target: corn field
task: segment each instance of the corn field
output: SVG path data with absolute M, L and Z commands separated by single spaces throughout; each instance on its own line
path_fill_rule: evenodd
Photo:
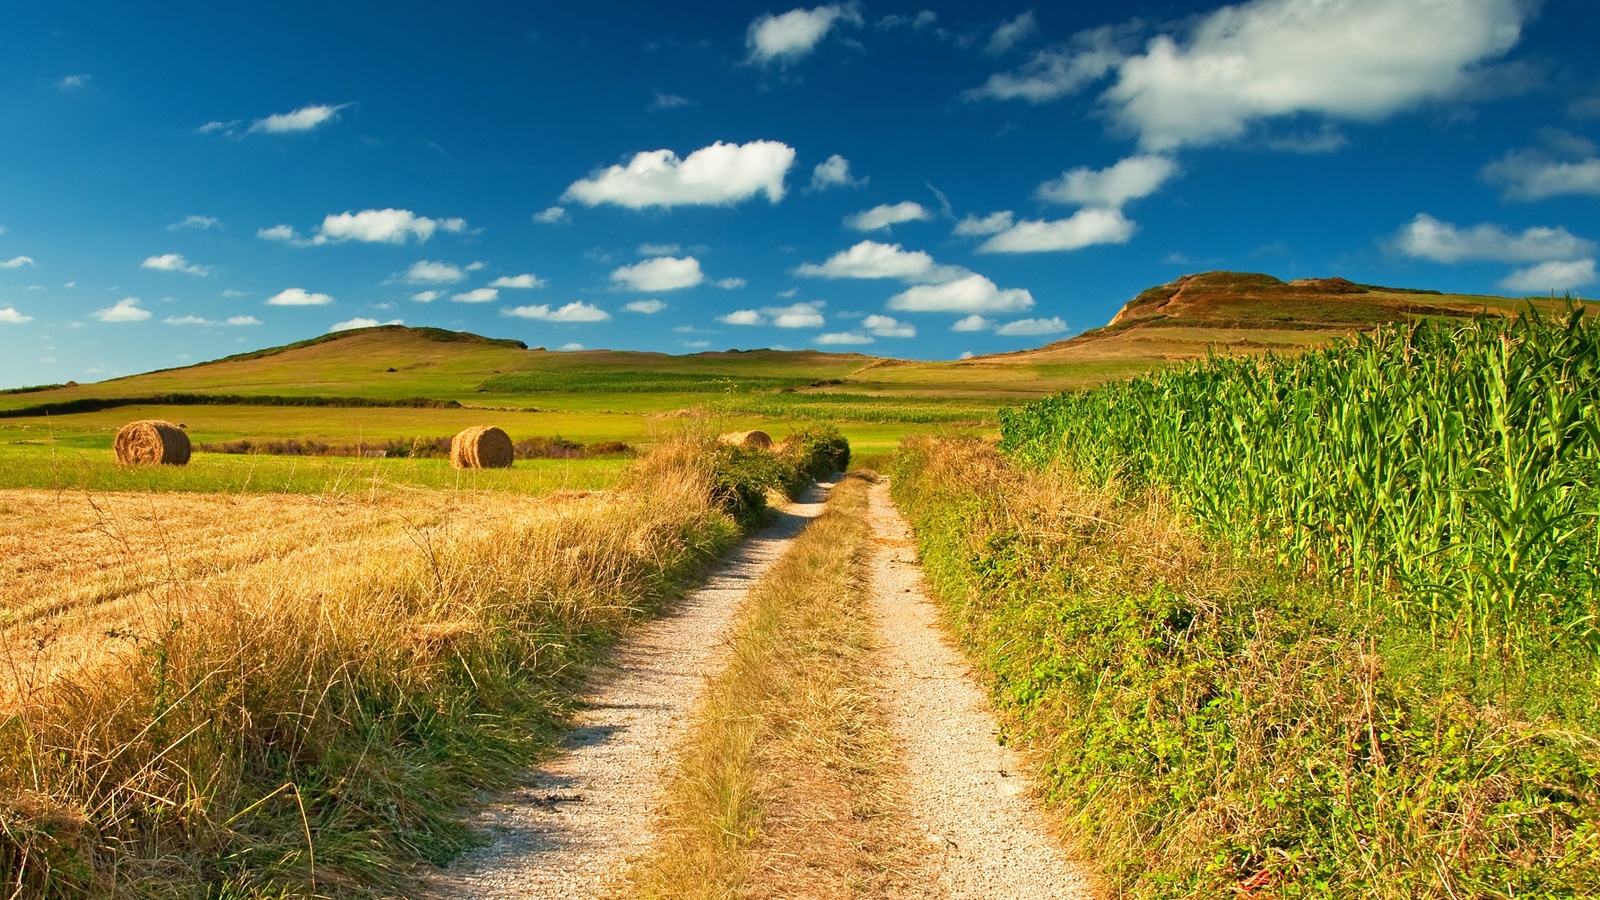
M 1223 358 L 1051 398 L 1002 413 L 1003 450 L 1034 465 L 1062 462 L 1091 477 L 1164 492 L 1199 521 L 1227 537 L 1277 552 L 1283 562 L 1350 582 L 1415 621 L 1476 648 L 1509 650 L 1571 639 L 1600 645 L 1600 321 L 1576 308 L 1558 318 L 1527 316 L 1389 327 L 1347 343 L 1293 357 Z

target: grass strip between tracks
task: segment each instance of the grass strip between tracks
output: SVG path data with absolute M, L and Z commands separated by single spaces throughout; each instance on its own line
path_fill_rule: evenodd
M 803 897 L 876 895 L 897 877 L 908 852 L 897 810 L 897 758 L 872 681 L 870 661 L 874 639 L 864 571 L 869 530 L 865 515 L 868 476 L 850 475 L 835 488 L 828 507 L 754 589 L 734 629 L 728 667 L 710 684 L 659 812 L 660 836 L 652 853 L 632 873 L 641 897 Z

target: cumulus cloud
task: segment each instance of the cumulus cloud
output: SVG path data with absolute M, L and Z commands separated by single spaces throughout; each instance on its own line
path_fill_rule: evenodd
M 1551 261 L 1516 270 L 1499 283 L 1503 288 L 1521 294 L 1569 291 L 1593 283 L 1597 280 L 1595 258 L 1568 261 Z
M 412 295 L 412 300 L 418 302 L 426 303 L 431 302 L 444 296 L 444 292 L 436 290 L 429 290 L 416 293 Z
M 331 325 L 328 333 L 333 333 L 342 331 L 391 325 L 404 325 L 403 319 L 395 319 L 384 322 L 371 318 L 358 317 Z
M 33 258 L 26 256 L 17 256 L 8 260 L 0 261 L 0 269 L 13 269 L 25 266 L 37 266 Z
M 759 64 L 787 64 L 798 60 L 812 52 L 820 41 L 840 22 L 860 26 L 864 20 L 855 3 L 846 5 L 834 4 L 808 9 L 799 8 L 778 15 L 764 14 L 755 19 L 748 28 L 746 40 L 750 61 Z
M 545 281 L 530 273 L 511 276 L 502 276 L 491 282 L 489 286 L 493 288 L 532 289 L 545 286 Z
M 164 320 L 165 324 L 174 325 L 198 325 L 211 326 L 218 323 L 198 316 L 190 315 L 186 315 L 181 317 L 169 317 Z
M 1369 122 L 1471 88 L 1480 64 L 1505 54 L 1520 39 L 1522 21 L 1533 6 L 1516 0 L 1251 0 L 1212 11 L 1181 38 L 1162 34 L 1149 41 L 1142 53 L 1127 53 L 1125 39 L 1107 28 L 1081 34 L 1069 45 L 1044 51 L 1015 73 L 997 74 L 971 96 L 1039 102 L 1061 97 L 1115 72 L 1115 80 L 1101 98 L 1115 123 L 1137 135 L 1146 150 L 1159 151 L 1224 142 L 1243 136 L 1250 124 L 1270 118 L 1309 114 Z M 1437 36 L 1419 44 L 1416 34 Z
M 1505 199 L 1533 201 L 1561 195 L 1577 195 L 1600 196 L 1600 157 L 1564 161 L 1537 149 L 1524 149 L 1511 152 L 1485 166 L 1481 173 L 1486 182 L 1501 187 Z
M 814 190 L 824 190 L 837 187 L 863 187 L 871 180 L 866 177 L 857 178 L 852 175 L 849 161 L 838 154 L 833 154 L 828 159 L 814 167 L 810 186 Z
M 372 243 L 404 244 L 413 239 L 423 244 L 438 231 L 458 233 L 466 231 L 466 221 L 460 218 L 435 219 L 417 215 L 410 210 L 387 208 L 327 215 L 317 233 L 309 238 L 304 238 L 289 225 L 283 224 L 258 230 L 257 235 L 261 239 L 285 242 L 300 247 L 355 241 Z
M 1080 33 L 1064 45 L 1040 51 L 1015 72 L 993 74 L 981 87 L 967 91 L 964 96 L 970 99 L 1022 100 L 1034 103 L 1042 103 L 1077 91 L 1105 77 L 1128 56 L 1123 48 L 1134 29 L 1105 26 Z
M 1117 209 L 1084 208 L 1067 219 L 1053 221 L 1023 220 L 992 236 L 979 248 L 980 252 L 1024 253 L 1075 250 L 1094 245 L 1124 243 L 1131 239 L 1137 227 Z
M 995 327 L 996 322 L 981 315 L 974 313 L 959 320 L 952 325 L 950 330 L 954 332 L 974 332 L 990 330 Z
M 253 326 L 263 325 L 262 321 L 253 316 L 248 315 L 230 316 L 223 324 L 236 327 Z
M 655 314 L 665 309 L 667 305 L 662 301 L 654 299 L 638 300 L 627 303 L 623 308 L 628 311 L 643 314 Z
M 724 324 L 733 325 L 752 326 L 765 324 L 766 319 L 758 310 L 748 309 L 746 310 L 737 310 L 724 315 L 718 316 L 716 320 Z
M 32 317 L 25 315 L 21 313 L 13 307 L 0 307 L 0 323 L 11 324 L 20 324 L 33 321 Z
M 138 305 L 140 301 L 135 297 L 127 297 L 117 302 L 113 306 L 97 310 L 91 313 L 92 317 L 102 322 L 109 323 L 122 323 L 143 321 L 151 318 L 152 313 Z
M 1009 20 L 1002 22 L 991 35 L 985 49 L 990 55 L 999 55 L 1005 53 L 1024 40 L 1030 37 L 1039 30 L 1033 10 L 1028 10 Z
M 1067 326 L 1063 319 L 1055 316 L 1047 319 L 1039 318 L 1021 319 L 999 326 L 994 333 L 1004 336 L 1033 336 L 1059 334 L 1067 331 Z
M 351 105 L 347 103 L 336 105 L 309 105 L 291 112 L 270 115 L 253 123 L 248 130 L 253 133 L 268 133 L 272 134 L 308 132 L 337 119 L 339 111 Z
M 522 306 L 502 310 L 502 315 L 544 321 L 563 323 L 589 323 L 609 320 L 611 317 L 609 313 L 591 304 L 580 302 L 572 302 L 553 310 L 546 304 Z
M 908 201 L 895 204 L 885 204 L 845 217 L 844 224 L 849 228 L 860 231 L 872 231 L 888 229 L 897 224 L 914 221 L 926 221 L 932 219 L 932 214 L 918 203 Z
M 1009 230 L 1014 225 L 1014 213 L 1010 211 L 1000 211 L 980 218 L 970 215 L 962 219 L 953 229 L 953 233 L 959 236 L 982 236 L 996 234 Z
M 808 263 L 798 266 L 795 273 L 803 276 L 836 279 L 863 279 L 894 278 L 908 281 L 933 283 L 957 279 L 969 273 L 960 267 L 940 265 L 925 251 L 907 251 L 899 244 L 885 244 L 870 240 L 865 240 L 831 257 L 820 265 Z
M 874 314 L 866 316 L 862 321 L 862 327 L 878 337 L 911 338 L 916 336 L 916 329 L 912 324 L 900 322 L 892 317 Z
M 814 339 L 814 343 L 821 345 L 861 345 L 874 343 L 874 338 L 853 332 L 822 333 Z
M 485 287 L 472 290 L 452 295 L 450 299 L 455 302 L 468 303 L 486 303 L 498 300 L 499 293 L 497 289 Z
M 282 306 L 318 306 L 331 304 L 335 301 L 329 294 L 309 292 L 299 287 L 292 287 L 282 291 L 265 300 L 267 305 Z
M 916 285 L 890 298 L 887 306 L 893 310 L 909 312 L 987 313 L 1021 312 L 1031 308 L 1035 302 L 1027 289 L 1000 289 L 988 278 L 974 273 L 953 281 L 937 284 Z
M 187 229 L 207 230 L 221 227 L 220 219 L 212 217 L 192 214 L 187 216 L 181 221 L 169 224 L 166 229 L 172 231 Z
M 565 224 L 570 222 L 571 218 L 566 209 L 560 206 L 551 206 L 533 216 L 533 221 L 543 224 Z
M 623 266 L 613 271 L 609 277 L 614 283 L 631 290 L 643 292 L 658 292 L 693 287 L 705 281 L 698 259 L 691 256 L 682 258 L 664 257 L 649 259 L 631 266 Z
M 140 268 L 162 271 L 178 272 L 198 276 L 204 276 L 210 273 L 206 267 L 189 263 L 181 254 L 169 253 L 147 258 L 141 264 Z
M 711 283 L 714 287 L 725 290 L 732 290 L 745 287 L 748 283 L 746 279 L 735 277 L 730 277 L 715 281 Z
M 466 273 L 460 268 L 452 264 L 436 261 L 420 260 L 410 266 L 402 278 L 407 282 L 413 284 L 448 284 L 460 282 L 467 277 Z
M 795 158 L 795 150 L 782 142 L 759 140 L 743 144 L 717 142 L 695 151 L 682 160 L 670 149 L 640 152 L 625 166 L 613 165 L 571 185 L 562 198 L 593 206 L 610 203 L 632 209 L 689 205 L 729 206 L 764 192 L 771 203 L 778 203 L 785 194 L 784 179 Z
M 1561 261 L 1570 261 L 1595 254 L 1595 243 L 1574 235 L 1563 228 L 1533 227 L 1518 233 L 1511 233 L 1497 225 L 1486 223 L 1466 228 L 1443 222 L 1427 214 L 1419 214 L 1402 229 L 1395 240 L 1396 247 L 1406 255 L 1442 263 L 1481 260 L 1515 263 Z
M 784 307 L 769 307 L 761 310 L 772 318 L 772 324 L 777 327 L 786 328 L 807 328 L 820 327 L 826 322 L 819 310 L 821 303 L 819 302 L 799 303 Z
M 1130 201 L 1151 195 L 1178 172 L 1177 163 L 1167 156 L 1145 154 L 1128 157 L 1105 169 L 1075 168 L 1064 173 L 1060 178 L 1041 184 L 1035 193 L 1038 198 L 1055 202 L 1083 206 L 1119 209 Z

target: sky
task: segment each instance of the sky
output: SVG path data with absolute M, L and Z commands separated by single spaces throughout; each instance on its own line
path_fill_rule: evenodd
M 1191 272 L 1225 269 L 1473 293 L 1590 296 L 1600 253 L 1600 5 L 1588 0 L 1257 0 L 1241 3 L 853 3 L 794 7 L 764 3 L 114 2 L 107 0 L 0 4 L 0 387 L 100 380 L 387 322 L 465 330 L 554 349 L 603 348 L 674 352 L 774 346 L 935 360 L 1029 348 L 1103 325 L 1137 292 Z

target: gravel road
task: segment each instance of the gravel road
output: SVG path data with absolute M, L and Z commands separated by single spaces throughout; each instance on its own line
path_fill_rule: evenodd
M 996 741 L 997 729 L 984 695 L 971 679 L 961 655 L 945 640 L 937 609 L 927 595 L 910 527 L 890 501 L 886 479 L 871 490 L 869 515 L 873 531 L 872 593 L 879 618 L 891 726 L 904 751 L 912 826 L 927 838 L 924 871 L 930 879 L 921 896 L 947 898 L 1009 898 L 1015 900 L 1094 897 L 1087 875 L 1063 855 L 1037 808 L 1022 760 Z
M 830 484 L 823 484 L 800 502 L 786 506 L 777 522 L 746 542 L 704 587 L 692 593 L 664 617 L 640 629 L 619 648 L 607 670 L 599 674 L 574 729 L 550 761 L 529 774 L 520 788 L 497 799 L 474 824 L 493 833 L 494 843 L 458 859 L 433 880 L 434 897 L 485 900 L 492 898 L 590 898 L 606 894 L 628 859 L 644 852 L 651 842 L 650 812 L 708 677 L 719 671 L 728 631 L 749 590 L 811 520 L 821 513 Z

